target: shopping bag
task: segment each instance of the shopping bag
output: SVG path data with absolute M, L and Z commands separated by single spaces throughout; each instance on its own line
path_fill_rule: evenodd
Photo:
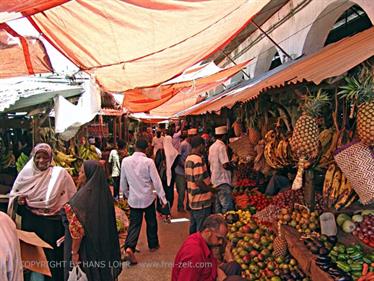
M 69 271 L 69 276 L 67 281 L 88 281 L 88 279 L 86 275 L 83 271 L 79 266 L 80 265 L 77 265 L 73 267 L 71 271 Z
M 169 201 L 167 201 L 167 205 L 164 207 L 163 208 L 161 204 L 161 200 L 160 200 L 158 208 L 158 212 L 163 215 L 166 216 L 167 216 L 171 214 L 170 205 Z

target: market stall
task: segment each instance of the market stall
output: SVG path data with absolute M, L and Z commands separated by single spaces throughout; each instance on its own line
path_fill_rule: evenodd
M 373 74 L 370 61 L 356 68 L 336 84 L 323 84 L 319 87 L 308 85 L 287 87 L 294 91 L 295 97 L 289 95 L 276 97 L 275 91 L 262 93 L 258 99 L 245 104 L 233 107 L 236 117 L 233 127 L 234 134 L 240 136 L 242 131 L 248 131 L 247 135 L 232 143 L 231 147 L 241 160 L 234 189 L 234 196 L 239 213 L 235 222 L 231 223 L 229 238 L 234 244 L 234 255 L 245 271 L 245 276 L 250 280 L 266 280 L 271 277 L 275 280 L 300 280 L 308 276 L 313 280 L 371 280 L 374 269 L 374 195 L 372 153 L 372 114 L 367 113 L 372 107 Z M 258 180 L 258 173 L 270 180 L 264 188 Z M 251 218 L 243 221 L 240 216 L 244 213 Z M 280 184 L 280 179 L 288 181 L 288 184 Z M 308 91 L 303 93 L 302 88 L 309 87 Z M 274 243 L 265 243 L 270 238 Z M 261 261 L 256 264 L 255 259 Z
M 239 159 L 238 168 L 235 174 L 233 194 L 238 211 L 225 213 L 229 228 L 228 238 L 232 242 L 234 259 L 243 267 L 245 277 L 250 280 L 326 280 L 371 280 L 374 276 L 374 184 L 373 135 L 374 129 L 373 116 L 373 53 L 359 53 L 357 57 L 359 65 L 353 67 L 342 61 L 339 71 L 324 69 L 326 76 L 322 79 L 323 73 L 319 73 L 318 84 L 311 82 L 318 78 L 311 74 L 307 80 L 295 78 L 293 83 L 285 83 L 283 79 L 307 63 L 312 74 L 311 57 L 281 68 L 254 82 L 246 82 L 242 86 L 193 107 L 182 114 L 193 113 L 186 118 L 194 124 L 208 124 L 212 127 L 226 123 L 231 139 L 230 147 Z M 314 58 L 323 57 L 335 48 L 339 49 L 341 44 L 357 44 L 356 40 L 370 35 L 364 32 L 321 51 Z M 214 119 L 214 113 L 206 113 L 210 110 L 219 111 L 219 119 Z M 230 108 L 222 108 L 225 104 Z

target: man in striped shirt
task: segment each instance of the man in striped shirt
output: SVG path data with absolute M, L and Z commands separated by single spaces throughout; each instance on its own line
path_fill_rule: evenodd
M 211 186 L 210 179 L 205 162 L 204 161 L 201 153 L 204 146 L 204 140 L 200 136 L 196 136 L 191 139 L 191 145 L 192 149 L 185 162 L 185 176 L 186 176 L 189 204 L 191 211 L 190 234 L 199 231 L 205 218 L 211 214 L 212 198 L 212 193 L 214 190 Z

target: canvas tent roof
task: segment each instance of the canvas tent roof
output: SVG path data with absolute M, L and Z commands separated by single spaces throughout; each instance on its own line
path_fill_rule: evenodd
M 0 2 L 0 23 L 1 23 L 23 17 L 24 16 L 29 16 L 34 14 L 51 8 L 71 0 L 26 0 L 28 1 L 22 0 L 5 0 Z
M 4 23 L 0 25 L 0 78 L 4 78 L 51 72 L 53 71 L 50 61 L 43 43 L 39 39 L 32 37 L 24 37 L 19 35 L 11 28 L 6 24 Z
M 33 23 L 46 38 L 74 63 L 83 70 L 94 75 L 104 91 L 113 92 L 119 92 L 134 88 L 158 85 L 174 77 L 190 66 L 208 56 L 223 47 L 263 9 L 271 0 L 258 1 L 236 0 L 202 1 L 170 1 L 166 0 L 150 1 L 133 0 L 129 1 L 113 0 L 109 1 L 89 0 L 71 1 L 29 17 Z
M 240 64 L 224 69 L 217 67 L 213 62 L 205 64 L 198 64 L 186 70 L 183 74 L 156 87 L 144 88 L 129 90 L 124 93 L 123 105 L 128 111 L 133 113 L 140 112 L 144 112 L 152 110 L 152 115 L 170 116 L 196 103 L 200 94 L 215 88 L 219 85 L 223 83 L 238 72 L 250 62 L 247 61 Z
M 286 65 L 283 65 L 272 71 L 257 79 L 246 82 L 240 87 L 228 92 L 226 92 L 211 99 L 194 106 L 189 109 L 179 113 L 178 116 L 187 115 L 196 115 L 208 112 L 217 112 L 223 107 L 231 108 L 236 102 L 242 102 L 247 101 L 256 97 L 265 89 L 273 87 L 278 87 L 289 84 L 295 84 L 299 82 L 306 81 L 313 82 L 318 84 L 323 80 L 332 77 L 340 75 L 371 57 L 374 55 L 374 26 L 351 37 L 345 38 L 333 44 L 327 46 L 315 53 Z

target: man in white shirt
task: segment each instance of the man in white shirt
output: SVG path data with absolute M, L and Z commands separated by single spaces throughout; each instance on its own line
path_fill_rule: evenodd
M 223 140 L 225 135 L 227 134 L 227 126 L 222 126 L 215 129 L 216 140 L 209 149 L 209 154 L 208 158 L 210 166 L 211 176 L 211 180 L 213 187 L 217 189 L 215 196 L 215 201 L 214 205 L 216 213 L 224 213 L 230 210 L 234 210 L 234 203 L 232 194 L 231 179 L 231 171 L 234 167 L 232 163 L 229 160 L 227 153 L 227 147 Z
M 152 140 L 152 144 L 151 144 L 153 148 L 153 155 L 154 159 L 157 152 L 159 149 L 163 149 L 163 142 L 164 138 L 161 134 L 161 130 L 157 130 L 156 135 Z
M 145 153 L 149 143 L 144 139 L 139 139 L 136 143 L 135 153 L 131 156 L 124 158 L 121 165 L 120 188 L 127 199 L 130 207 L 130 223 L 126 240 L 125 245 L 126 252 L 129 257 L 131 264 L 136 264 L 137 262 L 134 254 L 141 229 L 142 222 L 144 213 L 147 227 L 147 234 L 148 246 L 151 252 L 155 251 L 159 248 L 158 231 L 155 207 L 155 202 L 156 197 L 153 192 L 155 190 L 162 203 L 164 209 L 167 205 L 167 202 L 160 177 L 159 176 L 154 161 L 146 157 Z
M 20 250 L 20 243 L 17 235 L 15 223 L 4 213 L 0 212 L 0 271 L 0 281 L 24 281 L 22 262 Z

